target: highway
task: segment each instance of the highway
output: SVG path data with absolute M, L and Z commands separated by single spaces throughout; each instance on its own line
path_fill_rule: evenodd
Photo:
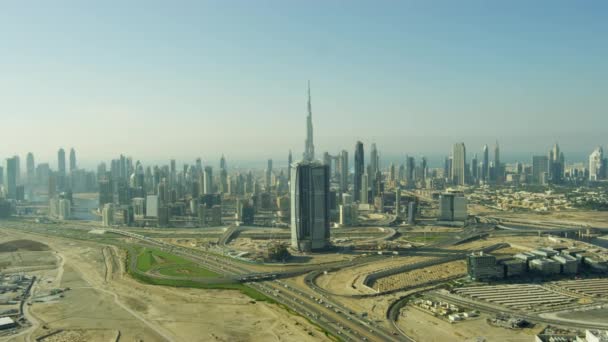
M 333 334 L 345 340 L 361 341 L 403 341 L 404 337 L 395 332 L 390 332 L 371 321 L 361 318 L 348 310 L 332 302 L 321 293 L 311 293 L 307 295 L 303 292 L 276 279 L 279 274 L 293 276 L 310 272 L 313 268 L 290 272 L 270 273 L 257 275 L 255 280 L 246 284 L 266 294 L 295 311 L 304 316 Z M 253 279 L 252 272 L 243 265 L 232 260 L 212 255 L 202 251 L 195 252 L 184 247 L 173 245 L 137 234 L 109 228 L 108 231 L 140 240 L 145 244 L 149 244 L 187 258 L 211 270 L 227 276 L 227 278 Z M 350 261 L 343 264 L 356 265 L 357 261 Z M 150 277 L 155 275 L 145 274 Z M 189 279 L 195 281 L 199 279 Z M 364 260 L 368 262 L 372 260 Z

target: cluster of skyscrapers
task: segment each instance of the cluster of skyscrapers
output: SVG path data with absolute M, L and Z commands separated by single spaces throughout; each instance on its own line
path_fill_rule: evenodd
M 254 170 L 229 172 L 226 158 L 222 155 L 219 162 L 219 170 L 197 158 L 192 164 L 184 164 L 179 167 L 174 159 L 165 165 L 145 165 L 123 154 L 107 163 L 100 163 L 95 172 L 78 168 L 75 149 L 70 149 L 68 159 L 62 147 L 57 153 L 57 167 L 54 171 L 47 163 L 35 164 L 34 155 L 30 152 L 26 157 L 26 170 L 22 175 L 19 156 L 6 159 L 5 168 L 0 167 L 0 198 L 16 201 L 39 201 L 40 197 L 48 196 L 50 216 L 61 219 L 69 219 L 73 202 L 72 193 L 97 191 L 99 195 L 98 212 L 105 226 L 117 224 L 168 226 L 174 224 L 189 226 L 216 226 L 233 223 L 290 226 L 292 234 L 292 247 L 301 251 L 315 251 L 329 247 L 330 222 L 346 226 L 356 224 L 359 210 L 393 211 L 399 219 L 404 211 L 416 212 L 416 203 L 406 198 L 404 207 L 401 190 L 418 188 L 442 190 L 452 186 L 516 183 L 539 184 L 563 184 L 574 179 L 586 179 L 592 183 L 608 178 L 608 159 L 604 157 L 602 147 L 596 148 L 589 157 L 588 169 L 567 171 L 564 154 L 556 143 L 545 155 L 534 155 L 530 164 L 516 163 L 514 167 L 502 162 L 498 141 L 494 146 L 491 156 L 489 146 L 483 145 L 480 158 L 476 152 L 469 160 L 465 143 L 454 143 L 450 156 L 445 158 L 443 168 L 429 168 L 427 159 L 405 156 L 404 163 L 397 165 L 393 163 L 383 170 L 380 161 L 380 153 L 376 144 L 371 144 L 367 161 L 363 142 L 356 141 L 351 165 L 349 152 L 343 150 L 335 154 L 323 153 L 321 161 L 315 158 L 310 83 L 308 89 L 305 147 L 301 160 L 295 160 L 289 150 L 287 169 L 275 168 L 272 159 L 268 159 L 266 168 L 260 172 Z M 440 220 L 466 220 L 466 203 L 461 196 L 445 193 L 441 200 Z

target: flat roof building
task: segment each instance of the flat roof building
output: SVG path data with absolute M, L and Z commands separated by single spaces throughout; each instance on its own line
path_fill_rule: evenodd
M 576 274 L 578 271 L 578 262 L 576 258 L 572 256 L 565 254 L 567 255 L 558 255 L 551 258 L 561 264 L 561 268 L 560 270 L 562 274 Z
M 535 271 L 544 275 L 550 275 L 559 274 L 561 270 L 560 263 L 550 259 L 543 258 L 541 259 L 537 259 L 530 261 L 529 265 L 530 271 Z
M 480 252 L 478 253 L 472 253 L 467 256 L 467 272 L 470 278 L 474 280 L 481 280 L 497 278 L 504 278 L 504 269 L 502 265 L 497 265 L 495 256 Z

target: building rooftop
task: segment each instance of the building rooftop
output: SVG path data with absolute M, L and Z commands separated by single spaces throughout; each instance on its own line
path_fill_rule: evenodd
M 0 326 L 13 325 L 15 323 L 14 320 L 9 317 L 1 317 L 0 320 Z

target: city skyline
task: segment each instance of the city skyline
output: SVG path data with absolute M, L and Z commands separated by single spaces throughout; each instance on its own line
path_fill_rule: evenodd
M 144 14 L 134 4 L 122 6 L 119 14 L 110 3 L 64 8 L 41 5 L 34 9 L 16 4 L 4 6 L 0 19 L 0 28 L 8 33 L 0 66 L 5 81 L 0 87 L 0 104 L 6 140 L 20 143 L 0 146 L 0 157 L 32 151 L 48 161 L 59 146 L 72 145 L 89 159 L 102 160 L 119 153 L 130 153 L 148 161 L 163 156 L 187 159 L 209 153 L 218 146 L 234 159 L 280 157 L 289 149 L 300 154 L 306 80 L 311 80 L 315 94 L 315 150 L 338 152 L 361 139 L 367 146 L 376 141 L 386 155 L 409 154 L 443 154 L 455 141 L 464 141 L 470 148 L 499 139 L 511 152 L 543 151 L 557 140 L 570 154 L 588 154 L 595 146 L 607 144 L 602 128 L 608 123 L 604 110 L 607 73 L 602 61 L 608 56 L 606 45 L 596 43 L 608 30 L 603 19 L 607 5 L 597 1 L 571 7 L 567 2 L 514 2 L 490 9 L 480 3 L 398 4 L 382 7 L 360 4 L 347 8 L 337 4 L 324 4 L 324 13 L 304 4 L 255 5 L 243 3 L 241 7 L 186 1 L 182 7 L 148 4 Z
M 14 341 L 261 341 L 268 342 L 518 340 L 581 342 L 608 341 L 608 169 L 607 102 L 608 2 L 534 1 L 378 1 L 180 0 L 176 2 L 60 0 L 49 2 L 3 4 L 0 13 L 3 52 L 0 56 L 0 138 L 0 337 Z

